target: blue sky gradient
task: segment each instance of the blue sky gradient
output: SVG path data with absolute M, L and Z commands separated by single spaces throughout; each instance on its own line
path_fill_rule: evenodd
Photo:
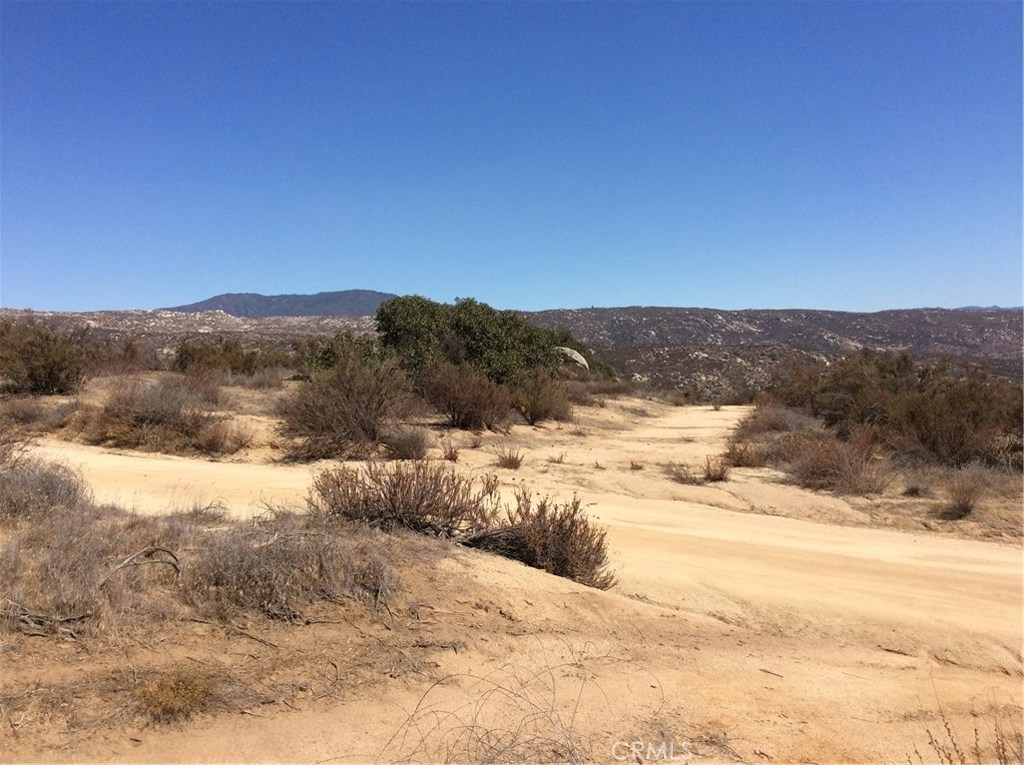
M 51 310 L 150 308 L 193 302 L 221 292 L 304 293 L 354 288 L 421 294 L 442 301 L 471 296 L 503 309 L 643 305 L 874 310 L 899 307 L 1021 304 L 1022 269 L 1022 5 L 1018 2 L 603 2 L 599 3 L 5 2 L 0 5 L 0 306 Z

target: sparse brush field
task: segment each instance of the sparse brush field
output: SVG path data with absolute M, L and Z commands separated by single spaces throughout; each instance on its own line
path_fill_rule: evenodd
M 456 333 L 463 318 L 480 314 L 498 338 L 516 334 L 518 323 L 470 304 L 434 317 L 442 331 L 395 350 L 345 335 L 309 343 L 282 357 L 225 343 L 189 346 L 179 368 L 88 375 L 74 391 L 42 396 L 7 392 L 0 402 L 0 744 L 9 761 L 218 761 L 617 762 L 624 752 L 674 751 L 707 762 L 1021 762 L 1021 483 L 1019 438 L 1010 416 L 981 418 L 966 447 L 952 440 L 949 420 L 934 413 L 936 395 L 959 401 L 958 385 L 909 386 L 916 370 L 863 360 L 838 386 L 880 367 L 899 380 L 897 399 L 864 394 L 886 417 L 841 408 L 830 389 L 804 381 L 755 405 L 691 404 L 682 397 L 645 396 L 616 383 L 563 379 L 557 369 L 471 366 L 489 355 Z M 971 387 L 1012 415 L 1012 400 L 998 384 L 968 375 Z M 913 410 L 914 428 L 900 426 L 895 413 Z M 397 308 L 431 313 L 431 305 L 415 303 Z

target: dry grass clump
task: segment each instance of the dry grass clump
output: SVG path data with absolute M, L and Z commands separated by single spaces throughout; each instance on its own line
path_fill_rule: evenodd
M 565 384 L 555 380 L 544 369 L 536 369 L 518 384 L 512 396 L 512 406 L 524 419 L 528 424 L 533 425 L 549 419 L 565 422 L 572 420 L 573 412 Z
M 603 408 L 605 404 L 603 400 L 593 395 L 590 385 L 583 381 L 575 380 L 569 380 L 564 382 L 565 389 L 567 398 L 570 404 L 578 406 Z
M 493 523 L 498 510 L 497 481 L 491 476 L 478 483 L 457 473 L 448 465 L 415 461 L 388 465 L 370 462 L 363 469 L 337 468 L 322 471 L 316 475 L 307 502 L 311 511 L 322 516 L 337 517 L 366 524 L 387 531 L 403 528 L 419 533 L 451 538 L 474 532 Z
M 65 472 L 55 469 L 51 482 L 63 486 L 61 502 L 40 502 L 31 512 L 14 519 L 0 561 L 0 596 L 4 605 L 0 622 L 5 630 L 19 630 L 34 635 L 56 635 L 76 637 L 81 634 L 112 629 L 134 620 L 145 622 L 163 617 L 174 608 L 167 597 L 154 597 L 152 591 L 155 586 L 169 586 L 179 569 L 176 556 L 166 548 L 142 541 L 161 526 L 171 528 L 171 521 L 153 522 L 141 528 L 133 528 L 130 516 L 114 509 L 97 507 L 88 500 L 88 490 L 82 485 L 69 489 L 72 478 Z M 45 472 L 47 465 L 33 465 L 38 472 Z M 0 487 L 0 495 L 5 495 L 9 487 Z
M 472 430 L 501 429 L 507 420 L 512 403 L 512 399 L 508 388 L 491 380 L 486 373 L 467 364 L 456 365 L 448 362 L 430 365 L 420 374 L 419 385 L 423 396 L 433 407 L 446 416 L 453 427 Z
M 944 710 L 940 706 L 939 715 L 942 725 L 937 731 L 925 728 L 929 749 L 939 765 L 1024 765 L 1024 736 L 1020 727 L 1021 711 L 1015 704 L 1000 708 L 994 704 L 984 713 L 972 712 L 974 730 L 962 739 Z M 926 760 L 915 744 L 912 757 L 908 755 L 907 760 L 910 765 L 925 765 Z
M 224 532 L 210 534 L 187 561 L 181 582 L 181 590 L 187 603 L 203 614 L 226 622 L 240 612 L 256 612 L 273 619 L 301 621 L 303 617 L 300 609 L 315 601 L 339 601 L 344 598 L 355 598 L 378 605 L 396 589 L 396 575 L 377 544 L 365 533 L 305 521 L 295 516 L 283 515 L 268 524 L 255 527 L 236 527 Z
M 701 485 L 702 479 L 694 473 L 690 467 L 682 463 L 674 462 L 669 462 L 664 467 L 664 472 L 670 479 L 678 483 L 689 485 Z
M 198 713 L 207 710 L 214 695 L 216 677 L 209 671 L 194 667 L 179 667 L 160 673 L 135 687 L 134 694 L 141 714 L 156 723 L 169 723 L 188 719 Z
M 557 504 L 546 496 L 535 502 L 528 491 L 519 490 L 516 507 L 507 511 L 507 522 L 464 540 L 465 545 L 501 555 L 598 589 L 608 589 L 616 583 L 616 577 L 610 572 L 605 530 L 593 526 L 582 508 L 578 496 L 564 504 Z
M 12 426 L 32 429 L 46 419 L 46 408 L 37 396 L 14 396 L 0 402 L 0 423 L 8 427 Z
M 399 427 L 388 431 L 383 436 L 383 442 L 395 459 L 414 460 L 421 460 L 425 458 L 431 443 L 430 436 L 427 430 L 421 427 Z
M 291 459 L 306 460 L 329 458 L 345 458 L 369 454 L 393 425 L 410 411 L 412 401 L 406 376 L 393 360 L 367 360 L 351 355 L 338 361 L 336 365 L 315 375 L 282 401 L 281 410 L 283 421 L 280 432 L 293 440 L 288 450 Z
M 727 480 L 730 472 L 730 464 L 724 457 L 713 457 L 709 455 L 705 459 L 703 466 L 703 477 L 706 482 L 722 482 Z
M 979 464 L 975 463 L 959 469 L 955 469 L 950 476 L 947 488 L 948 499 L 943 509 L 943 517 L 949 520 L 962 520 L 973 513 L 982 497 L 987 493 L 988 484 L 991 479 L 992 471 Z
M 560 763 L 564 765 L 581 765 L 594 761 L 589 744 L 575 728 L 584 688 L 573 683 L 568 688 L 558 686 L 561 678 L 579 676 L 581 664 L 574 662 L 554 666 L 528 667 L 505 665 L 500 670 L 481 677 L 469 674 L 449 676 L 433 684 L 421 697 L 415 708 L 379 755 L 378 760 L 403 763 L 420 762 L 513 763 Z M 451 688 L 461 689 L 464 697 L 452 702 Z
M 507 447 L 499 447 L 496 453 L 496 465 L 499 467 L 512 470 L 518 470 L 522 465 L 524 457 L 521 451 L 512 449 Z
M 458 448 L 454 446 L 450 439 L 446 439 L 442 441 L 442 458 L 453 463 L 458 461 L 460 452 Z

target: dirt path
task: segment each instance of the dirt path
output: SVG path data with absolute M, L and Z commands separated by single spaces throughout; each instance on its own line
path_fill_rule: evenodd
M 517 615 L 506 624 L 496 617 L 474 632 L 453 617 L 438 626 L 466 639 L 470 650 L 441 660 L 438 670 L 480 676 L 512 663 L 569 662 L 583 674 L 559 676 L 587 712 L 575 724 L 594 741 L 593 760 L 615 762 L 611 747 L 621 738 L 685 740 L 702 753 L 698 761 L 797 762 L 902 760 L 927 727 L 939 730 L 938 704 L 958 721 L 990 705 L 1021 704 L 1021 550 L 1015 545 L 825 523 L 749 512 L 753 507 L 799 505 L 804 518 L 827 506 L 831 514 L 856 511 L 842 500 L 780 485 L 765 471 L 740 471 L 719 488 L 679 486 L 664 478 L 657 466 L 673 459 L 697 465 L 704 455 L 718 453 L 743 410 L 681 408 L 622 401 L 602 411 L 589 411 L 577 426 L 517 428 L 507 440 L 490 434 L 481 449 L 464 449 L 459 468 L 472 471 L 490 470 L 497 443 L 519 447 L 528 455 L 524 469 L 501 478 L 561 496 L 579 493 L 592 515 L 605 525 L 621 584 L 610 593 L 598 593 L 489 556 L 460 552 L 447 565 L 475 588 Z M 79 755 L 125 760 L 208 760 L 358 762 L 377 756 L 429 685 L 425 680 L 341 703 L 262 719 L 216 718 L 191 729 L 148 732 L 143 744 L 82 750 Z M 80 469 L 102 501 L 117 501 L 147 513 L 218 498 L 240 516 L 259 511 L 264 502 L 302 503 L 313 467 L 208 462 L 119 453 L 47 441 L 40 450 Z M 438 703 L 454 704 L 473 682 L 447 685 Z M 586 660 L 565 657 L 575 649 L 587 654 Z

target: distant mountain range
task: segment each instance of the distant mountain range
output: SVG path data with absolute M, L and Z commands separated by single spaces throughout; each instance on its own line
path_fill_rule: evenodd
M 244 318 L 327 316 L 358 317 L 375 315 L 380 304 L 398 295 L 368 290 L 345 290 L 305 295 L 291 294 L 270 296 L 253 293 L 234 293 L 222 294 L 197 303 L 163 309 L 177 312 L 190 313 L 219 310 L 229 315 Z

